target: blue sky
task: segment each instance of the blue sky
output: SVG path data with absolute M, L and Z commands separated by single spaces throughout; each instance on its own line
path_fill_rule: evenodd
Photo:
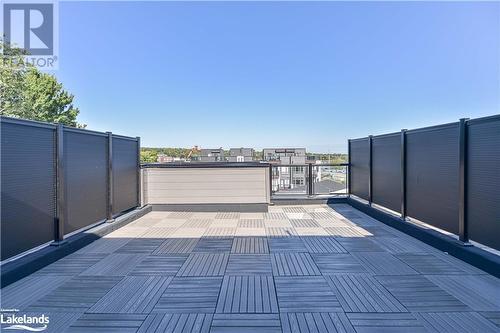
M 174 147 L 249 147 L 302 146 L 316 152 L 346 152 L 346 139 L 454 121 L 462 117 L 472 118 L 500 113 L 500 3 L 362 2 L 355 3 L 337 2 L 302 3 L 298 2 L 217 2 L 60 2 L 60 64 L 56 75 L 76 98 L 75 103 L 81 110 L 80 121 L 88 124 L 88 128 L 141 137 L 143 146 Z

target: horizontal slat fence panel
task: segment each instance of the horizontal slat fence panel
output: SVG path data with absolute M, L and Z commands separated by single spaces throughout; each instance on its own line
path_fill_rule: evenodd
M 373 202 L 380 205 L 395 211 L 399 211 L 401 207 L 401 133 L 395 133 L 390 135 L 372 137 L 372 168 Z
M 489 246 L 500 251 L 500 117 L 495 118 L 481 119 L 475 121 L 471 121 L 468 127 L 468 145 L 467 149 L 468 153 L 467 176 L 467 215 L 469 227 L 469 233 L 470 239 Z
M 55 191 L 56 170 L 55 165 L 55 127 L 43 126 L 32 126 L 15 121 L 6 120 L 2 118 L 1 125 L 1 261 L 54 240 L 54 223 L 56 202 Z
M 351 174 L 350 178 L 351 182 L 351 193 L 363 199 L 368 200 L 369 194 L 369 138 L 351 140 L 351 146 L 350 150 L 351 154 L 350 159 L 351 164 L 350 169 Z

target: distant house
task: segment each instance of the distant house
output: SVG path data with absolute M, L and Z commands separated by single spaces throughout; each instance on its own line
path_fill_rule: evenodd
M 229 152 L 228 162 L 248 162 L 253 161 L 254 155 L 254 149 L 252 148 L 231 148 Z
M 202 162 L 220 162 L 225 161 L 224 155 L 224 151 L 221 147 L 217 149 L 201 149 L 200 153 L 200 157 L 199 161 Z
M 273 189 L 291 190 L 298 187 L 302 187 L 306 185 L 306 177 L 307 169 L 305 165 L 307 160 L 305 148 L 268 148 L 263 150 L 263 160 L 272 164 L 287 165 L 297 165 L 295 166 L 286 166 L 273 169 L 272 182 Z
M 273 163 L 288 164 L 306 164 L 306 148 L 267 148 L 263 150 L 263 160 L 269 162 Z

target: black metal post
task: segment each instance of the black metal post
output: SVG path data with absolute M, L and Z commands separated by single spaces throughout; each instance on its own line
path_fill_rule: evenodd
M 309 196 L 313 196 L 314 192 L 314 187 L 313 172 L 313 167 L 312 163 L 309 163 L 308 166 L 308 194 Z
M 350 198 L 351 192 L 351 141 L 352 140 L 348 139 L 348 157 L 347 176 L 347 189 L 348 195 Z
M 108 161 L 107 166 L 107 177 L 108 181 L 107 186 L 108 184 L 107 193 L 107 222 L 114 222 L 113 215 L 113 137 L 111 132 L 106 132 L 107 134 L 108 145 L 107 148 L 107 157 Z
M 369 150 L 369 172 L 368 191 L 368 199 L 370 207 L 372 205 L 373 191 L 372 171 L 372 163 L 373 159 L 372 152 L 372 145 L 373 137 L 371 134 L 368 138 Z
M 270 194 L 270 198 L 272 197 L 273 193 L 273 168 L 271 162 L 269 165 L 269 178 Z
M 64 226 L 66 219 L 66 204 L 65 191 L 64 148 L 64 126 L 58 123 L 56 131 L 56 201 L 56 212 L 54 234 L 54 240 L 53 245 L 61 245 L 64 241 Z
M 407 213 L 406 212 L 406 133 L 407 129 L 402 129 L 401 132 L 401 188 L 401 219 L 406 220 Z
M 467 212 L 467 205 L 467 120 L 469 120 L 465 118 L 461 118 L 459 124 L 459 240 L 464 243 L 469 243 L 468 229 Z
M 136 137 L 137 143 L 137 173 L 136 171 L 137 177 L 137 207 L 141 207 L 141 163 L 140 154 L 141 148 L 140 137 Z

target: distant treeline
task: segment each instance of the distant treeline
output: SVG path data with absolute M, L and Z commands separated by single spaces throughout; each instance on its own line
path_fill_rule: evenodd
M 187 158 L 191 150 L 192 149 L 186 148 L 163 148 L 145 147 L 141 147 L 141 163 L 152 163 L 156 162 L 159 154 L 163 154 L 168 156 L 180 158 Z M 307 156 L 314 156 L 318 160 L 326 161 L 330 161 L 330 163 L 343 163 L 347 162 L 347 154 L 334 153 L 332 154 L 308 153 L 307 152 Z M 255 150 L 255 160 L 262 160 L 262 150 Z M 199 157 L 199 152 L 193 151 L 190 157 Z M 229 157 L 229 150 L 224 150 L 224 155 Z

